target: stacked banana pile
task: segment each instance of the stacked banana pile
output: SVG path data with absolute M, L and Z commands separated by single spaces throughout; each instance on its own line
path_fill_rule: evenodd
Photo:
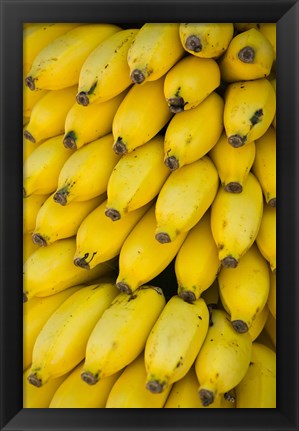
M 24 407 L 76 408 L 274 408 L 276 404 L 276 125 L 275 23 L 217 23 L 145 24 L 137 28 L 125 28 L 112 24 L 52 24 L 27 24 L 24 28 L 24 173 L 23 177 L 24 227 Z M 170 292 L 165 286 L 170 269 L 175 281 Z

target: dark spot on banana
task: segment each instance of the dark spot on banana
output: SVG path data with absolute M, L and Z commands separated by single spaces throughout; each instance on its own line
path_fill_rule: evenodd
M 255 56 L 255 52 L 253 48 L 249 46 L 247 46 L 243 48 L 238 52 L 238 59 L 244 63 L 253 63 L 254 61 Z
M 263 109 L 258 109 L 260 110 L 255 111 L 254 115 L 250 118 L 250 121 L 252 125 L 253 126 L 259 122 L 261 121 L 261 117 L 263 116 Z

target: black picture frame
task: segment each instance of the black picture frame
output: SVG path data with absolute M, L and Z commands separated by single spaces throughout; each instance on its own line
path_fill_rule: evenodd
M 298 48 L 299 33 L 298 28 L 299 6 L 298 1 L 266 0 L 181 0 L 153 0 L 149 1 L 121 0 L 63 0 L 59 1 L 41 0 L 0 0 L 1 27 L 1 87 L 0 91 L 1 135 L 0 157 L 1 169 L 1 232 L 0 236 L 1 252 L 1 294 L 0 298 L 1 314 L 1 412 L 1 430 L 110 430 L 223 430 L 298 430 L 298 380 L 299 313 L 298 252 L 298 172 L 299 168 L 298 115 Z M 277 190 L 278 199 L 277 214 L 277 308 L 277 409 L 200 409 L 167 410 L 159 409 L 120 409 L 116 412 L 110 409 L 22 409 L 22 149 L 22 22 L 109 22 L 130 24 L 148 22 L 192 22 L 277 22 Z

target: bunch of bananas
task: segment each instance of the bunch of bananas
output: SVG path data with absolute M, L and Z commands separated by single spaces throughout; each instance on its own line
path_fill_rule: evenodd
M 123 28 L 116 24 L 40 23 L 24 26 L 23 196 L 24 266 L 23 274 L 24 326 L 23 336 L 24 408 L 276 408 L 276 60 L 275 23 L 146 23 L 136 28 Z

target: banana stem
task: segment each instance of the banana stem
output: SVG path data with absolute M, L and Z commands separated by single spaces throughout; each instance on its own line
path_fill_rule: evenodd
M 120 282 L 116 283 L 116 286 L 120 291 L 128 294 L 132 294 L 132 290 L 126 283 L 122 281 L 123 282 Z
M 37 387 L 41 387 L 42 386 L 42 382 L 41 380 L 37 378 L 36 374 L 30 374 L 28 377 L 28 379 L 29 383 Z
M 185 103 L 183 98 L 181 97 L 172 97 L 174 98 L 170 98 L 166 101 L 168 102 L 169 109 L 173 114 L 178 113 L 184 111 L 184 107 Z
M 63 140 L 63 143 L 65 147 L 73 150 L 77 149 L 75 132 L 71 131 L 67 133 Z
M 33 234 L 32 235 L 32 239 L 33 243 L 39 246 L 47 246 L 47 242 L 46 241 L 42 236 L 42 235 L 35 233 Z
M 186 49 L 192 51 L 196 52 L 200 52 L 202 49 L 202 44 L 200 38 L 195 35 L 190 35 L 186 40 L 185 45 Z
M 123 155 L 127 153 L 127 148 L 125 143 L 123 142 L 121 137 L 118 137 L 117 141 L 115 142 L 113 146 L 113 150 L 116 154 L 121 155 Z
M 78 93 L 76 97 L 77 103 L 83 106 L 88 106 L 89 102 L 89 100 L 88 96 L 86 92 L 82 92 Z
M 243 189 L 242 185 L 240 183 L 236 182 L 230 182 L 224 187 L 227 192 L 234 193 L 241 193 Z
M 92 385 L 96 384 L 98 380 L 97 376 L 91 373 L 91 372 L 86 371 L 81 373 L 81 377 L 83 381 L 90 385 Z
M 166 243 L 170 243 L 171 242 L 171 238 L 170 237 L 167 233 L 163 232 L 160 232 L 155 235 L 155 239 L 162 244 Z
M 240 320 L 235 320 L 231 322 L 233 327 L 236 332 L 240 333 L 244 333 L 248 332 L 248 326 L 244 321 Z
M 210 390 L 204 389 L 200 389 L 199 391 L 199 395 L 201 402 L 204 407 L 206 407 L 214 402 L 214 397 L 215 399 L 214 393 Z
M 140 84 L 145 80 L 145 76 L 141 70 L 139 69 L 134 69 L 131 74 L 130 76 L 133 83 L 136 84 Z
M 105 215 L 111 219 L 112 221 L 116 221 L 120 219 L 121 217 L 121 216 L 119 212 L 119 211 L 113 208 L 109 208 L 105 210 Z
M 173 156 L 169 156 L 171 157 L 167 157 L 164 161 L 165 165 L 172 171 L 178 169 L 179 167 L 179 161 Z
M 238 260 L 231 256 L 228 256 L 221 260 L 221 262 L 222 266 L 228 268 L 236 268 L 238 264 Z

